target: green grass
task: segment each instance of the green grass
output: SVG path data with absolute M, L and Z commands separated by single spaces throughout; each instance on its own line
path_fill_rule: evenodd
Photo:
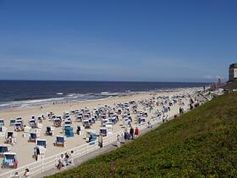
M 107 154 L 102 155 L 83 164 L 76 168 L 68 170 L 50 177 L 98 177 L 186 177 L 237 177 L 237 94 L 229 94 L 217 98 L 182 116 L 177 119 L 171 121 L 164 124 L 134 141 L 122 147 Z

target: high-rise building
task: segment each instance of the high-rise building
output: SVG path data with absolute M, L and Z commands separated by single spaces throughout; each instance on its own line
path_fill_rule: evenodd
M 237 63 L 233 63 L 235 64 L 231 64 L 229 67 L 229 82 L 237 81 Z

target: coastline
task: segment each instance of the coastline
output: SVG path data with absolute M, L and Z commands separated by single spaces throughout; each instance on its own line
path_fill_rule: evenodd
M 50 91 L 55 88 L 49 88 L 48 94 L 49 96 L 40 96 L 39 91 L 33 93 L 28 89 L 25 91 L 18 88 L 18 92 L 10 89 L 13 87 L 11 86 L 6 87 L 6 90 L 10 90 L 4 95 L 0 95 L 0 110 L 12 108 L 23 108 L 28 107 L 45 105 L 53 103 L 57 104 L 58 103 L 62 103 L 75 102 L 93 100 L 102 99 L 110 97 L 121 96 L 126 96 L 143 93 L 160 92 L 165 92 L 174 91 L 179 89 L 196 88 L 200 88 L 205 85 L 206 87 L 209 84 L 197 83 L 195 87 L 195 83 L 188 83 L 187 82 L 187 86 L 181 86 L 169 87 L 168 84 L 178 84 L 174 82 L 172 83 L 167 83 L 166 87 L 159 86 L 150 89 L 145 87 L 143 89 L 133 90 L 135 89 L 130 90 L 125 88 L 123 89 L 119 88 L 119 90 L 115 89 L 115 87 L 109 88 L 103 91 L 100 90 L 91 92 L 82 90 L 78 87 L 78 91 L 68 92 L 69 91 L 61 92 L 54 92 Z M 30 89 L 32 86 L 32 90 L 36 90 L 34 86 L 29 85 Z M 146 83 L 140 81 L 140 84 L 145 85 Z M 45 88 L 43 92 L 44 93 L 48 91 Z M 186 83 L 180 83 L 180 85 L 185 85 Z M 156 83 L 162 85 L 162 82 L 160 82 Z M 64 87 L 68 87 L 66 84 L 63 88 Z M 5 93 L 5 90 L 1 92 Z
M 41 106 L 43 107 L 35 106 L 23 108 L 13 108 L 2 110 L 0 110 L 0 117 L 4 119 L 8 127 L 9 119 L 20 117 L 24 118 L 24 123 L 28 123 L 28 122 L 32 115 L 37 116 L 41 116 L 42 114 L 47 115 L 47 113 L 52 112 L 58 115 L 62 115 L 64 111 L 65 112 L 74 110 L 78 109 L 87 108 L 91 110 L 95 108 L 107 105 L 112 106 L 116 104 L 129 102 L 130 101 L 143 101 L 155 97 L 160 97 L 169 96 L 187 93 L 191 94 L 200 89 L 200 88 L 181 88 L 174 90 L 170 91 L 154 92 L 145 92 L 133 94 L 126 96 L 116 96 L 93 100 L 82 101 L 65 103 L 52 104 L 48 104 Z M 17 138 L 17 144 L 13 146 L 12 151 L 16 152 L 20 161 L 19 167 L 30 163 L 35 161 L 31 157 L 33 153 L 33 148 L 35 144 L 26 142 L 28 138 L 23 138 L 19 132 Z M 66 147 L 64 148 L 52 147 L 55 138 L 51 137 L 47 137 L 47 142 L 50 146 L 47 149 L 45 157 L 49 157 L 50 156 L 75 147 L 82 144 L 85 144 L 85 140 L 80 136 L 75 136 L 74 138 L 70 138 L 66 140 Z M 41 132 L 41 138 L 46 138 L 43 134 L 45 131 L 45 127 L 53 123 L 49 122 L 44 120 L 44 126 Z M 176 107 L 171 110 L 170 117 L 178 113 L 178 107 Z M 113 133 L 114 132 L 121 130 L 120 126 L 116 125 L 113 129 Z M 98 129 L 99 127 L 98 123 L 93 126 L 93 129 Z M 4 172 L 9 171 L 4 169 L 0 169 L 0 174 Z M 1 142 L 5 141 L 1 137 Z M 60 134 L 59 130 L 57 134 Z M 24 150 L 24 152 L 21 151 Z
M 187 89 L 197 89 L 201 90 L 203 88 L 199 87 L 186 87 L 184 88 L 168 88 L 155 90 L 143 91 L 135 91 L 129 92 L 113 93 L 105 92 L 109 94 L 107 95 L 100 95 L 104 97 L 102 98 L 82 99 L 75 99 L 63 97 L 53 98 L 38 99 L 32 100 L 12 101 L 5 102 L 0 104 L 0 118 L 2 117 L 1 113 L 7 112 L 11 112 L 15 110 L 36 109 L 34 108 L 45 107 L 50 107 L 53 105 L 57 106 L 71 104 L 69 105 L 73 105 L 87 102 L 91 102 L 102 101 L 111 98 L 115 98 L 113 99 L 124 97 L 129 97 L 135 95 L 140 95 L 147 94 L 147 95 L 155 93 L 155 94 L 160 93 L 164 93 L 175 92 Z M 98 94 L 93 94 L 96 95 Z

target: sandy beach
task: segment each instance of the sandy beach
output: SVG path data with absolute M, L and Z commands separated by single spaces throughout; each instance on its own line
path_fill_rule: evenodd
M 47 116 L 49 112 L 53 112 L 56 115 L 62 116 L 64 112 L 68 112 L 85 108 L 87 108 L 90 110 L 96 109 L 100 107 L 109 106 L 113 108 L 122 103 L 129 103 L 130 101 L 134 101 L 139 104 L 137 110 L 140 111 L 147 112 L 148 116 L 146 122 L 150 121 L 152 124 L 152 118 L 157 120 L 157 112 L 162 110 L 164 105 L 168 105 L 169 104 L 157 105 L 151 110 L 140 103 L 146 101 L 151 101 L 154 103 L 163 100 L 159 98 L 165 97 L 169 97 L 171 102 L 172 96 L 185 96 L 180 100 L 182 100 L 182 107 L 186 112 L 189 108 L 190 100 L 190 96 L 200 102 L 202 101 L 196 98 L 197 93 L 195 92 L 201 89 L 200 88 L 177 89 L 169 92 L 165 91 L 161 92 L 147 92 L 135 94 L 127 96 L 112 97 L 108 98 L 95 100 L 75 102 L 56 104 L 47 104 L 40 106 L 35 106 L 23 108 L 11 108 L 5 109 L 0 111 L 0 118 L 4 119 L 5 123 L 5 127 L 7 127 L 7 131 L 12 131 L 14 130 L 13 126 L 9 126 L 10 119 L 14 119 L 19 117 L 23 118 L 25 125 L 29 125 L 28 123 L 32 116 Z M 85 136 L 86 129 L 83 129 L 81 135 L 76 134 L 70 138 L 66 138 L 65 147 L 58 147 L 54 146 L 55 138 L 56 135 L 64 135 L 62 127 L 55 128 L 53 136 L 45 136 L 46 127 L 53 125 L 52 121 L 46 118 L 42 124 L 43 126 L 40 132 L 40 138 L 47 140 L 47 148 L 44 157 L 39 158 L 41 159 L 46 158 L 55 154 L 57 154 L 80 145 L 87 144 L 84 138 Z M 11 152 L 16 152 L 18 163 L 19 161 L 18 167 L 20 167 L 30 163 L 35 162 L 35 160 L 32 156 L 35 145 L 35 143 L 29 143 L 27 138 L 23 136 L 23 132 L 17 132 L 16 140 L 16 144 L 10 146 Z M 171 117 L 179 113 L 181 105 L 178 103 L 171 105 L 169 113 L 167 111 L 167 117 Z M 122 115 L 119 115 L 119 122 L 113 125 L 113 133 L 124 129 L 124 125 Z M 77 125 L 82 127 L 82 122 L 77 122 L 75 116 L 71 116 L 72 121 L 72 125 L 74 133 L 76 132 Z M 130 113 L 133 120 L 131 124 L 133 128 L 134 127 L 139 127 L 136 114 Z M 94 123 L 91 129 L 99 133 L 101 123 L 99 120 Z M 10 170 L 11 169 L 0 168 L 0 174 Z M 0 142 L 2 145 L 5 141 L 5 137 L 0 138 Z

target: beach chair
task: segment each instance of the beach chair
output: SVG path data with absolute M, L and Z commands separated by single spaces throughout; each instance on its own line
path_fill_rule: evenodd
M 29 122 L 30 127 L 33 128 L 37 128 L 37 121 L 35 119 L 31 119 Z
M 78 122 L 82 122 L 83 116 L 82 114 L 78 114 L 76 118 L 77 123 Z
M 2 144 L 0 146 L 0 157 L 3 157 L 4 155 L 4 153 L 9 152 L 9 148 L 8 145 Z
M 107 135 L 109 135 L 113 133 L 113 125 L 106 125 L 107 131 Z
M 108 119 L 110 123 L 114 125 L 115 123 L 116 125 L 116 119 L 112 117 L 111 117 Z
M 91 127 L 91 125 L 88 119 L 87 120 L 83 120 L 83 127 L 86 129 L 90 129 Z
M 23 137 L 28 138 L 29 138 L 30 133 L 32 129 L 31 127 L 27 126 L 25 126 L 24 129 Z
M 69 127 L 65 127 L 65 131 L 64 129 L 65 133 L 65 136 L 68 137 L 74 137 L 73 129 L 70 125 Z
M 100 135 L 104 136 L 103 137 L 107 136 L 108 132 L 107 128 L 105 127 L 101 127 L 100 130 Z
M 3 119 L 0 119 L 0 126 L 4 126 L 5 124 Z
M 121 115 L 122 114 L 122 110 L 120 109 L 118 109 L 117 112 L 118 115 Z
M 90 134 L 89 143 L 91 145 L 95 144 L 97 139 L 97 135 L 92 134 L 91 136 Z
M 144 117 L 140 117 L 139 119 L 138 117 L 138 122 L 139 124 L 143 124 L 146 123 L 146 119 Z
M 114 126 L 119 120 L 117 115 L 113 115 L 115 116 L 112 116 L 112 120 L 111 121 L 113 122 Z
M 84 118 L 87 119 L 91 118 L 90 117 L 90 113 L 86 113 L 85 115 L 84 113 Z
M 70 128 L 71 126 L 71 124 L 67 124 L 63 126 L 62 131 L 63 129 L 64 133 L 66 128 Z
M 3 126 L 0 126 L 0 135 L 1 139 L 3 137 L 5 137 L 7 130 L 7 128 Z
M 62 119 L 58 117 L 54 119 L 54 126 L 57 127 L 61 127 L 62 120 L 60 120 Z
M 16 142 L 16 133 L 12 131 L 8 131 L 6 135 L 5 142 L 7 144 L 15 144 Z
M 56 140 L 54 144 L 54 146 L 59 146 L 64 147 L 65 141 L 65 140 L 64 136 L 58 136 L 57 135 Z
M 131 125 L 131 120 L 128 116 L 127 118 L 124 118 L 123 123 L 123 125 L 127 126 Z
M 106 115 L 101 115 L 101 119 L 106 119 Z
M 45 134 L 49 136 L 53 136 L 54 134 L 54 129 L 52 127 L 48 126 L 47 128 L 46 126 L 46 130 Z
M 96 119 L 94 118 L 96 117 L 91 117 L 89 120 L 90 124 L 94 124 Z
M 52 121 L 57 118 L 55 115 L 50 115 L 49 113 L 48 117 L 49 121 Z
M 14 126 L 16 122 L 16 120 L 15 119 L 11 119 L 10 122 L 10 126 Z
M 24 130 L 23 121 L 16 121 L 14 126 L 14 130 L 17 132 L 23 131 Z
M 0 167 L 5 168 L 12 168 L 16 169 L 18 164 L 17 158 L 16 157 L 16 153 L 7 152 L 3 154 L 3 157 L 2 166 Z
M 69 112 L 65 112 L 63 115 L 63 120 L 67 120 L 66 119 L 70 118 L 70 113 Z
M 40 150 L 40 154 L 43 154 L 44 155 L 46 151 L 47 143 L 46 139 L 36 139 L 36 145 L 39 149 Z
M 110 121 L 109 121 L 105 123 L 104 122 L 103 127 L 109 127 L 109 128 L 113 127 L 113 123 Z
M 33 132 L 31 132 L 29 136 L 28 142 L 35 142 L 37 138 L 37 133 Z
M 19 118 L 16 118 L 16 122 L 14 123 L 21 123 L 22 126 L 23 124 L 23 120 L 20 116 Z
M 64 125 L 71 125 L 72 123 L 73 122 L 69 119 L 67 119 L 64 121 Z
M 95 144 L 98 136 L 96 133 L 96 132 L 91 131 L 87 133 L 87 140 L 89 141 L 87 141 L 90 145 Z
M 90 125 L 93 125 L 95 122 L 95 118 L 91 117 L 86 120 L 88 120 Z
M 109 123 L 109 119 L 103 118 L 101 121 L 101 125 L 104 126 L 108 121 Z

